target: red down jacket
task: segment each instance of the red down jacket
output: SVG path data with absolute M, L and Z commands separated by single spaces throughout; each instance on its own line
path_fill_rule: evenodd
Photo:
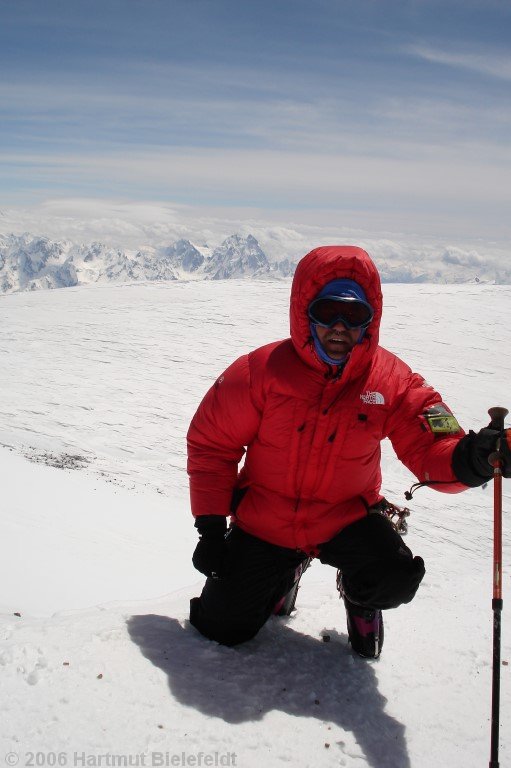
M 378 345 L 382 300 L 379 274 L 365 250 L 350 245 L 316 248 L 299 262 L 292 285 L 290 311 L 291 338 L 266 345 L 238 359 L 221 375 L 203 399 L 191 423 L 188 434 L 188 468 L 193 515 L 228 515 L 234 488 L 248 488 L 236 512 L 236 523 L 245 531 L 274 544 L 313 552 L 317 544 L 327 541 L 347 525 L 366 515 L 367 507 L 381 499 L 380 442 L 388 436 L 399 458 L 420 480 L 443 481 L 437 489 L 455 493 L 466 488 L 456 480 L 451 468 L 451 454 L 462 433 L 435 436 L 420 416 L 427 408 L 442 403 L 441 396 L 396 356 Z M 326 283 L 341 276 L 359 282 L 376 314 L 361 343 L 353 348 L 340 379 L 317 355 L 311 337 L 306 307 Z M 238 474 L 238 465 L 246 450 L 244 465 Z

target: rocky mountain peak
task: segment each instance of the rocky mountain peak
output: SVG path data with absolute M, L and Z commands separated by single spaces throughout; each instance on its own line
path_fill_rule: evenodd
M 173 266 L 186 272 L 194 272 L 202 266 L 205 260 L 203 255 L 195 248 L 189 240 L 181 239 L 165 250 L 165 255 Z
M 270 270 L 270 265 L 266 256 L 260 247 L 255 237 L 251 235 L 244 237 L 238 234 L 234 234 L 225 239 L 214 251 L 205 268 L 205 272 L 213 279 L 226 279 L 249 276 L 259 275 Z

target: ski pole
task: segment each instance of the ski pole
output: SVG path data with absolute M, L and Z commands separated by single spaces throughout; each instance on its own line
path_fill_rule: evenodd
M 491 751 L 489 768 L 499 768 L 498 754 L 499 750 L 500 691 L 501 641 L 501 614 L 503 606 L 502 589 L 502 457 L 500 453 L 500 438 L 495 452 L 490 455 L 489 461 L 493 468 L 494 492 L 494 542 L 493 565 L 493 597 L 492 601 L 493 619 L 493 655 L 492 688 L 491 739 Z M 507 409 L 500 407 L 493 407 L 488 410 L 491 420 L 491 427 L 500 431 L 504 431 L 504 419 L 508 413 Z

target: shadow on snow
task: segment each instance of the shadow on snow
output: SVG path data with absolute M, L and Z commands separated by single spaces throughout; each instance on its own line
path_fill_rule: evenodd
M 372 663 L 355 657 L 347 650 L 345 637 L 330 629 L 331 643 L 296 632 L 282 619 L 270 620 L 255 639 L 232 649 L 204 639 L 188 622 L 184 628 L 177 619 L 158 615 L 137 615 L 127 621 L 130 637 L 140 648 L 143 655 L 167 674 L 169 687 L 173 697 L 182 704 L 232 724 L 262 719 L 268 711 L 279 710 L 295 717 L 316 718 L 322 722 L 331 722 L 344 731 L 351 731 L 370 765 L 376 768 L 411 768 L 405 740 L 405 727 L 385 711 L 386 699 L 379 693 Z

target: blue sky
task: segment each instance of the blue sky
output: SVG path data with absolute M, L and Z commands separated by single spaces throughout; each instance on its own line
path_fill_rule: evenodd
M 368 226 L 429 232 L 442 227 L 454 235 L 510 237 L 511 105 L 511 5 L 505 1 L 401 0 L 279 0 L 252 2 L 221 0 L 2 0 L 0 7 L 0 206 L 29 206 L 53 198 L 102 198 L 173 203 L 222 212 L 244 209 L 286 219 L 366 221 Z

